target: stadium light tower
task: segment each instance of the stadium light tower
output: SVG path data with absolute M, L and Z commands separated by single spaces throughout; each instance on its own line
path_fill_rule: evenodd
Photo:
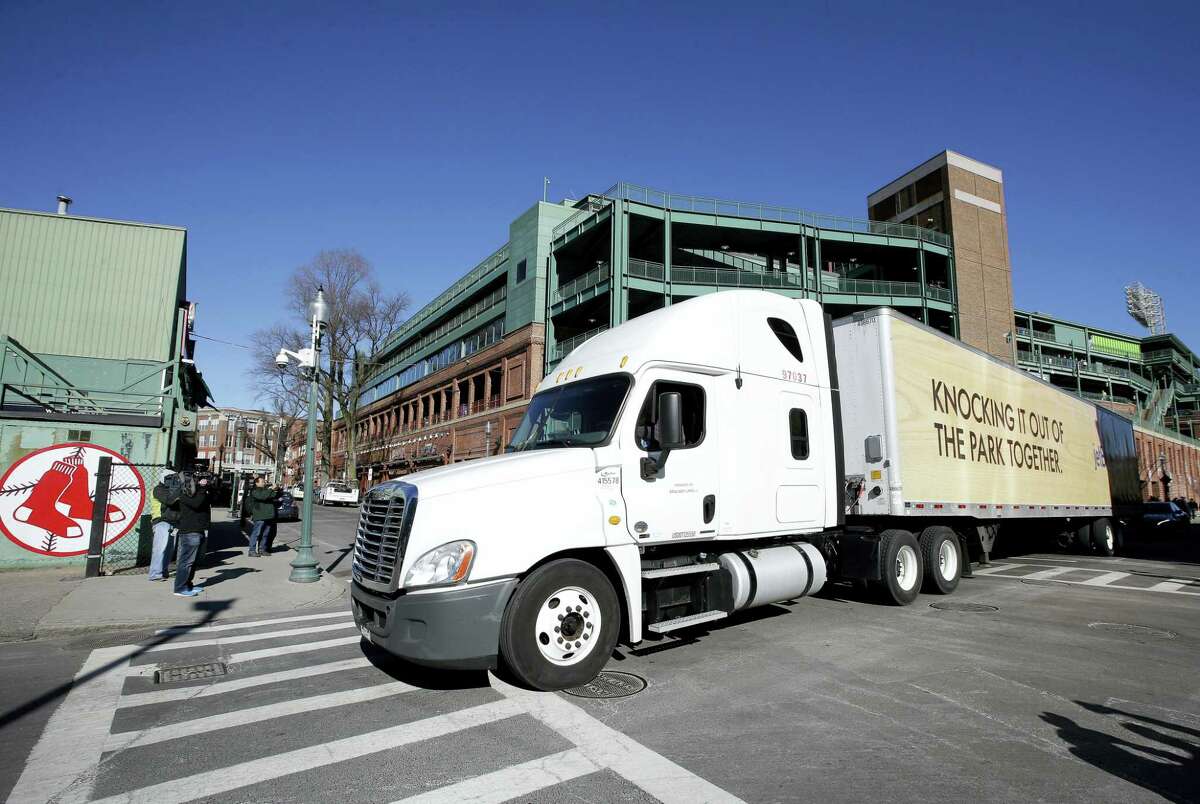
M 1125 287 L 1128 314 L 1148 329 L 1152 335 L 1165 334 L 1166 330 L 1165 310 L 1161 296 L 1143 285 L 1141 282 L 1135 282 Z

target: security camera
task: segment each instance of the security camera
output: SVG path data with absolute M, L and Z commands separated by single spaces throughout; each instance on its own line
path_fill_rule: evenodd
M 287 368 L 288 364 L 288 357 L 285 350 L 281 350 L 275 357 L 275 364 L 278 369 L 282 370 Z

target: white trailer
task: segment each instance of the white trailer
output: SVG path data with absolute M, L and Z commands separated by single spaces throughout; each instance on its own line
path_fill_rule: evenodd
M 968 550 L 989 550 L 999 521 L 1020 516 L 1055 529 L 1098 533 L 1096 544 L 1112 544 L 1107 479 L 1092 407 L 945 336 L 885 309 L 831 323 L 818 304 L 755 291 L 729 291 L 702 297 L 639 317 L 582 344 L 543 380 L 505 454 L 417 473 L 370 489 L 363 501 L 353 561 L 353 611 L 363 638 L 413 662 L 446 667 L 494 667 L 501 662 L 523 684 L 555 690 L 589 681 L 602 668 L 619 640 L 627 643 L 722 619 L 737 610 L 814 595 L 830 580 L 866 581 L 891 603 L 910 604 L 921 590 L 948 594 L 969 565 Z

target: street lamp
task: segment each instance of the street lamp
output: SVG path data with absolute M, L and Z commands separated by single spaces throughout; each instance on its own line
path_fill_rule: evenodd
M 314 461 L 321 335 L 328 322 L 328 306 L 324 298 L 323 287 L 319 287 L 314 300 L 310 305 L 311 327 L 311 347 L 295 352 L 282 348 L 275 359 L 277 367 L 285 369 L 290 359 L 294 359 L 306 372 L 310 382 L 308 400 L 306 446 L 303 477 L 304 491 L 301 520 L 301 541 L 291 565 L 290 581 L 301 583 L 316 582 L 321 574 L 312 548 L 312 480 L 315 474 Z

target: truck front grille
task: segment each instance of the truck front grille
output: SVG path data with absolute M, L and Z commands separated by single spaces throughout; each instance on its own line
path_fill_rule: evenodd
M 409 503 L 403 488 L 389 489 L 373 489 L 366 497 L 361 508 L 353 558 L 355 579 L 367 585 L 382 589 L 394 589 L 396 585 L 395 575 L 402 563 L 407 536 L 407 523 L 410 518 Z

